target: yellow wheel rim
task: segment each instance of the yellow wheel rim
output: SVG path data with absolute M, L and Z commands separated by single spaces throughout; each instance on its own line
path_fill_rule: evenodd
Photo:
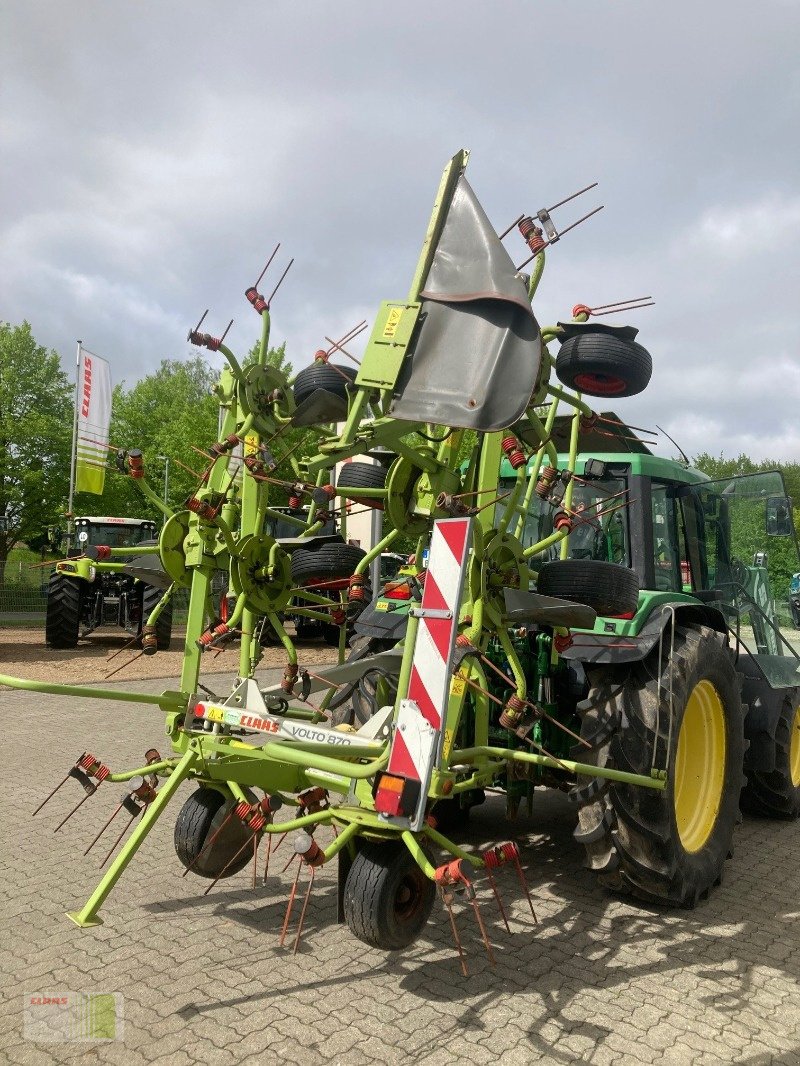
M 714 685 L 709 680 L 701 680 L 694 688 L 687 702 L 679 733 L 675 762 L 673 799 L 677 828 L 681 843 L 686 851 L 692 853 L 699 851 L 707 841 L 713 830 L 718 816 L 724 785 L 726 758 L 726 736 L 724 710 L 721 699 Z M 800 740 L 797 745 L 798 772 L 800 776 Z
M 795 711 L 792 727 L 790 745 L 790 771 L 792 783 L 794 787 L 800 786 L 800 704 Z

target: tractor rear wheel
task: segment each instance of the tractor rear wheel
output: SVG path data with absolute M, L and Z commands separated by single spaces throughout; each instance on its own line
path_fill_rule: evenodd
M 161 651 L 169 649 L 172 637 L 173 603 L 169 602 L 163 609 L 157 618 L 156 625 L 157 649 Z M 160 600 L 164 590 L 148 585 L 142 585 L 141 620 L 140 633 L 141 635 L 141 627 L 145 625 L 149 616 Z
M 46 614 L 46 643 L 55 649 L 76 648 L 79 639 L 84 589 L 83 581 L 53 571 L 48 584 Z
M 221 828 L 238 802 L 231 796 L 227 797 L 217 789 L 201 786 L 186 800 L 177 817 L 174 833 L 174 845 L 176 853 L 183 866 L 191 869 L 192 873 L 205 878 L 229 877 L 243 869 L 252 858 L 251 833 L 237 817 L 233 817 Z M 207 849 L 206 845 L 216 833 L 219 833 Z M 240 848 L 240 853 L 231 861 Z
M 435 898 L 435 886 L 419 867 L 404 844 L 400 842 L 370 843 L 364 845 L 354 859 L 345 882 L 343 903 L 345 920 L 354 936 L 372 946 L 389 951 L 407 947 L 418 937 L 428 920 Z
M 738 822 L 744 748 L 742 707 L 739 680 L 723 635 L 703 626 L 675 627 L 673 658 L 662 663 L 660 698 L 658 652 L 629 668 L 600 668 L 590 672 L 591 688 L 587 699 L 577 706 L 582 718 L 582 736 L 592 746 L 573 748 L 575 759 L 648 776 L 652 767 L 669 769 L 664 791 L 610 782 L 603 778 L 581 779 L 571 795 L 579 808 L 579 824 L 573 835 L 586 848 L 587 862 L 605 886 L 652 902 L 691 907 L 721 880 L 724 862 L 730 853 L 735 826 Z M 673 715 L 670 728 L 670 693 Z
M 800 689 L 792 688 L 785 694 L 777 723 L 774 741 L 775 768 L 768 772 L 755 769 L 750 765 L 746 753 L 744 764 L 747 783 L 742 793 L 742 808 L 751 814 L 782 819 L 794 819 L 800 815 Z

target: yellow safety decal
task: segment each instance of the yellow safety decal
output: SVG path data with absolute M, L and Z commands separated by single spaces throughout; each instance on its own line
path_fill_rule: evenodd
M 375 607 L 376 610 L 381 611 L 388 611 L 390 606 L 388 601 L 378 601 Z
M 452 680 L 450 688 L 450 694 L 454 696 L 462 696 L 466 687 L 466 680 L 461 674 L 455 674 Z
M 403 313 L 403 308 L 395 307 L 390 309 L 386 324 L 383 331 L 383 337 L 388 338 L 393 338 L 396 334 L 399 323 Z
M 443 757 L 448 758 L 451 751 L 454 737 L 452 729 L 446 729 L 445 732 L 443 746 Z
M 212 721 L 219 722 L 223 722 L 225 715 L 223 708 L 219 707 L 211 707 L 206 710 L 205 718 Z
M 259 439 L 257 434 L 250 434 L 245 439 L 244 455 L 249 455 L 256 454 L 258 450 L 258 443 Z

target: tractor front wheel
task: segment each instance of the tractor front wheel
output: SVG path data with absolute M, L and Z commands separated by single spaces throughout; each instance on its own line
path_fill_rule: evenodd
M 76 648 L 79 639 L 84 589 L 83 581 L 53 571 L 48 584 L 46 614 L 46 643 L 56 649 Z
M 343 899 L 345 920 L 354 936 L 371 946 L 390 951 L 407 947 L 418 937 L 428 920 L 435 898 L 435 886 L 419 867 L 404 844 L 400 842 L 373 843 L 369 842 L 357 853 L 346 879 Z
M 579 824 L 574 835 L 586 848 L 587 862 L 605 886 L 656 903 L 691 907 L 721 880 L 724 862 L 731 852 L 734 829 L 738 820 L 744 748 L 743 714 L 738 677 L 723 634 L 703 626 L 675 627 L 672 660 L 665 656 L 659 671 L 658 652 L 629 668 L 601 668 L 590 672 L 591 690 L 578 709 L 582 717 L 582 737 L 592 746 L 573 749 L 575 759 L 647 776 L 653 767 L 669 770 L 664 791 L 610 782 L 603 778 L 581 779 L 572 796 L 579 808 Z

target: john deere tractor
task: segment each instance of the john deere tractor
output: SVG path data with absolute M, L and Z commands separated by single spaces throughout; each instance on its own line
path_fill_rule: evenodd
M 558 505 L 556 469 L 546 468 L 515 531 L 524 546 L 541 542 L 568 520 L 571 527 L 565 554 L 555 545 L 539 566 L 534 586 L 538 594 L 592 607 L 598 614 L 590 629 L 578 621 L 551 640 L 549 627 L 526 621 L 525 597 L 506 592 L 510 618 L 520 620 L 509 634 L 540 709 L 574 730 L 574 741 L 542 715 L 532 723 L 528 737 L 552 756 L 645 775 L 655 766 L 668 769 L 664 791 L 646 790 L 600 777 L 568 786 L 567 775 L 538 768 L 502 780 L 512 813 L 536 784 L 566 787 L 579 815 L 574 837 L 585 847 L 587 863 L 604 885 L 651 901 L 691 906 L 720 879 L 740 810 L 774 818 L 795 818 L 800 812 L 800 658 L 778 623 L 772 593 L 797 566 L 797 545 L 781 473 L 773 471 L 715 481 L 681 463 L 656 457 L 614 414 L 605 413 L 599 433 L 586 425 L 576 460 L 570 514 Z M 426 572 L 405 572 L 386 586 L 356 624 L 353 660 L 382 652 L 403 636 L 409 609 L 419 603 Z M 359 725 L 393 696 L 398 678 L 373 670 L 336 698 L 338 720 Z M 457 810 L 439 805 L 449 825 L 483 797 L 477 790 L 462 796 Z M 499 722 L 499 706 L 489 723 L 489 743 L 508 745 L 510 732 Z M 501 672 L 508 673 L 508 658 L 496 639 L 487 654 Z M 501 468 L 501 490 L 510 491 L 518 475 L 506 459 Z M 569 420 L 556 419 L 553 440 L 564 447 Z M 489 671 L 489 693 L 500 699 L 508 689 Z
M 48 583 L 46 618 L 46 641 L 53 648 L 75 648 L 80 637 L 85 637 L 101 626 L 119 626 L 129 633 L 140 635 L 145 621 L 161 598 L 169 582 L 156 553 L 143 554 L 142 549 L 157 545 L 157 526 L 152 520 L 114 517 L 82 517 L 75 520 L 75 543 L 66 560 L 57 563 Z M 171 643 L 172 605 L 168 604 L 159 614 L 156 633 L 158 649 L 167 649 Z

